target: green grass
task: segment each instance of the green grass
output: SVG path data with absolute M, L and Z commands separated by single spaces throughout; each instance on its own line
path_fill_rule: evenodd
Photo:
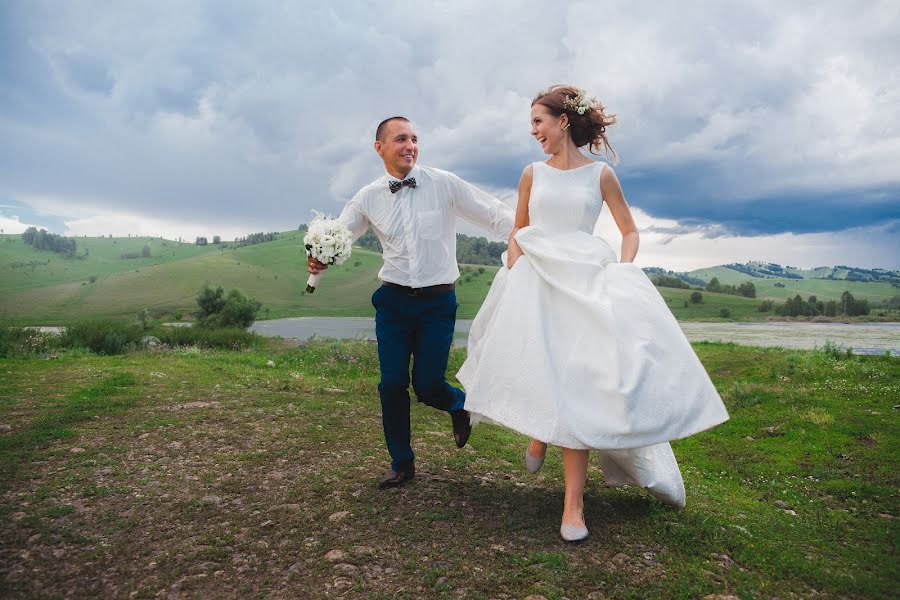
M 496 426 L 477 426 L 466 449 L 454 448 L 447 415 L 413 402 L 412 419 L 418 473 L 413 483 L 399 490 L 378 491 L 374 482 L 387 466 L 377 396 L 376 346 L 363 342 L 317 342 L 298 347 L 271 340 L 257 349 L 237 352 L 190 349 L 109 357 L 67 353 L 53 359 L 0 359 L 0 552 L 4 590 L 12 597 L 149 597 L 172 593 L 194 597 L 519 598 L 538 593 L 548 598 L 584 598 L 596 591 L 606 598 L 701 598 L 709 594 L 734 594 L 741 598 L 892 598 L 900 582 L 895 563 L 900 468 L 895 403 L 900 394 L 900 361 L 894 358 L 700 344 L 694 346 L 732 415 L 725 425 L 673 444 L 689 492 L 687 508 L 673 511 L 638 489 L 605 489 L 595 455 L 591 458 L 585 515 L 592 535 L 583 545 L 567 546 L 557 537 L 563 487 L 559 450 L 551 449 L 542 472 L 529 476 L 521 463 L 525 438 Z M 456 372 L 466 351 L 453 350 L 449 372 Z
M 840 280 L 814 279 L 758 278 L 721 266 L 694 270 L 687 274 L 707 281 L 716 276 L 722 284 L 738 285 L 749 280 L 755 285 L 758 299 L 772 299 L 782 302 L 799 294 L 804 300 L 813 295 L 820 301 L 839 300 L 843 291 L 849 291 L 857 298 L 867 298 L 871 304 L 878 304 L 900 294 L 900 289 L 886 282 L 860 282 Z M 784 287 L 776 287 L 776 283 L 784 284 Z

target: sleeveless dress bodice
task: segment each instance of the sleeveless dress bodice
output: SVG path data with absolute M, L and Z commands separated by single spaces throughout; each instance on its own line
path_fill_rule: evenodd
M 602 199 L 599 187 L 600 174 L 605 166 L 603 162 L 594 162 L 571 170 L 561 170 L 550 166 L 543 162 L 535 162 L 533 166 L 533 176 L 529 207 L 529 217 L 532 225 L 548 232 L 580 231 L 591 234 L 602 209 Z

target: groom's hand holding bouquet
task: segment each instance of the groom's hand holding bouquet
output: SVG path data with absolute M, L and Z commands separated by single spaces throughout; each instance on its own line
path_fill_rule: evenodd
M 306 289 L 307 293 L 313 293 L 318 285 L 323 270 L 327 269 L 329 265 L 341 265 L 350 257 L 352 244 L 352 233 L 343 223 L 335 219 L 326 218 L 318 213 L 309 225 L 308 230 L 304 238 L 304 245 L 308 258 L 307 264 L 310 275 L 308 279 Z

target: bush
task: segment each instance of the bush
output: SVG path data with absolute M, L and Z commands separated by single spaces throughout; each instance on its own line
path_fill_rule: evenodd
M 213 329 L 194 327 L 165 327 L 154 330 L 154 335 L 164 344 L 171 346 L 191 346 L 232 349 L 238 349 L 257 346 L 262 338 L 258 335 L 238 328 L 227 328 Z
M 703 299 L 702 293 L 698 291 L 696 291 L 691 293 L 690 297 L 690 301 L 693 303 L 702 303 Z
M 146 330 L 150 328 L 151 324 L 151 316 L 149 311 L 146 307 L 137 313 L 137 318 L 138 322 L 142 330 Z
M 720 317 L 725 318 L 730 318 L 731 314 L 731 312 L 729 308 L 724 308 L 720 309 Z
M 261 305 L 258 301 L 245 296 L 237 289 L 230 290 L 226 296 L 223 288 L 219 286 L 214 289 L 205 283 L 197 298 L 197 303 L 200 309 L 196 314 L 198 326 L 208 328 L 247 328 L 254 322 Z
M 760 312 L 768 312 L 774 309 L 774 302 L 771 300 L 765 300 L 758 306 L 757 310 Z
M 141 338 L 142 332 L 139 326 L 129 326 L 118 324 L 108 321 L 82 321 L 67 327 L 61 337 L 61 346 L 68 348 L 81 348 L 88 349 L 97 354 L 113 355 L 123 353 L 128 349 L 137 345 Z
M 16 326 L 0 320 L 0 358 L 7 358 L 44 353 L 58 346 L 59 342 L 58 336 L 51 333 L 44 333 L 35 328 Z

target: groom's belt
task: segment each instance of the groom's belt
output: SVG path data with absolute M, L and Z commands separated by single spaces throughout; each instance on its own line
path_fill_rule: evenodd
M 391 282 L 383 281 L 383 286 L 396 289 L 402 291 L 411 296 L 434 296 L 444 294 L 452 291 L 456 288 L 454 283 L 436 285 L 419 288 L 414 288 L 397 284 Z

